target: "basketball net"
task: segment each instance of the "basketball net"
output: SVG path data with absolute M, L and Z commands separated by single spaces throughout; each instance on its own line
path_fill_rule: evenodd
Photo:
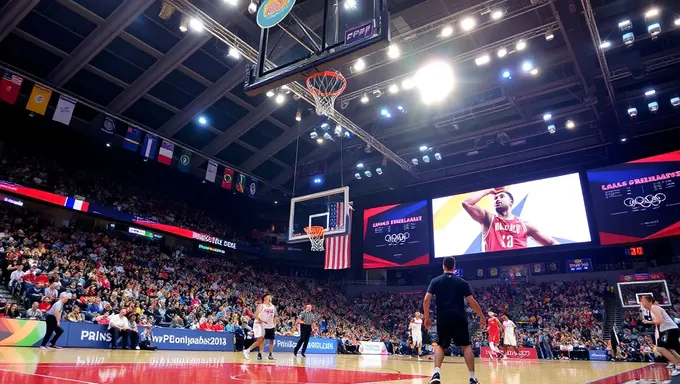
M 317 115 L 330 116 L 334 111 L 334 104 L 336 99 L 346 88 L 347 82 L 340 72 L 334 71 L 324 71 L 310 75 L 307 79 L 306 84 L 308 89 L 315 99 L 316 111 Z
M 305 231 L 309 238 L 311 245 L 311 251 L 324 251 L 324 227 L 320 226 L 309 226 L 304 228 Z

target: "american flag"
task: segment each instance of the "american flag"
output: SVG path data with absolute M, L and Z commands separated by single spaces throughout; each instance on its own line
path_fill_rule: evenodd
M 349 231 L 346 235 L 331 237 L 325 239 L 325 264 L 324 269 L 346 269 L 350 267 L 350 248 L 351 234 Z M 344 228 L 346 224 L 345 203 L 335 203 L 330 205 L 329 214 L 329 230 L 334 230 L 340 228 Z M 352 210 L 350 209 L 349 221 L 351 220 Z

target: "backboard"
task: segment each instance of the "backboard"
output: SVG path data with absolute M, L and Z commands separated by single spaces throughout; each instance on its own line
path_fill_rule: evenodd
M 290 214 L 288 230 L 288 243 L 295 243 L 309 241 L 309 237 L 305 232 L 304 228 L 308 226 L 322 226 L 325 230 L 325 237 L 340 236 L 349 233 L 351 223 L 349 213 L 350 208 L 349 197 L 349 187 L 344 187 L 297 197 L 291 199 Z
M 390 18 L 381 0 L 262 0 L 256 15 L 261 31 L 258 61 L 247 69 L 244 91 L 251 96 L 272 90 L 298 80 L 304 80 L 313 73 L 333 69 L 342 71 L 340 67 L 373 52 L 386 48 L 389 44 Z

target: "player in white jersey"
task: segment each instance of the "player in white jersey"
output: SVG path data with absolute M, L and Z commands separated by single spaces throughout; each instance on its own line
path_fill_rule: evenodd
M 422 327 L 423 321 L 421 317 L 421 312 L 415 312 L 415 317 L 411 319 L 409 326 L 409 331 L 413 342 L 413 346 L 417 348 L 418 360 L 421 360 L 421 356 L 423 341 L 422 335 L 423 335 L 422 331 Z
M 507 359 L 507 353 L 508 347 L 512 347 L 516 353 L 519 358 L 523 358 L 518 348 L 515 331 L 516 327 L 515 323 L 510 320 L 507 315 L 503 315 L 502 318 L 503 322 L 502 323 L 504 330 L 504 336 L 503 340 L 504 348 L 503 354 L 504 353 L 503 359 Z
M 652 320 L 643 320 L 643 324 L 651 324 L 657 327 L 659 334 L 657 341 L 657 352 L 664 356 L 674 367 L 671 376 L 676 376 L 680 375 L 680 356 L 676 351 L 680 341 L 680 330 L 678 326 L 662 307 L 661 308 L 655 300 L 652 295 L 641 295 L 640 300 L 642 307 L 650 312 Z
M 243 354 L 246 359 L 249 359 L 249 353 L 254 349 L 259 347 L 258 354 L 258 360 L 262 359 L 261 353 L 264 349 L 264 345 L 265 339 L 269 341 L 269 360 L 275 360 L 272 354 L 274 345 L 275 333 L 275 322 L 278 320 L 276 307 L 271 303 L 272 297 L 270 294 L 266 294 L 262 297 L 263 303 L 258 306 L 254 315 L 255 319 L 253 327 L 254 336 L 256 340 L 249 348 L 243 350 Z

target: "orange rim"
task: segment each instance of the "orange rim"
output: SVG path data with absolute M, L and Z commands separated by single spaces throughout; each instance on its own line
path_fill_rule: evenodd
M 310 236 L 320 237 L 324 232 L 324 227 L 320 226 L 309 226 L 304 228 L 306 233 Z
M 347 83 L 346 79 L 339 72 L 327 71 L 321 71 L 323 72 L 318 72 L 309 76 L 306 82 L 307 87 L 312 94 L 319 96 L 327 97 L 336 96 L 340 94 L 345 90 Z M 342 81 L 342 86 L 339 90 L 327 92 L 322 91 L 315 88 L 311 83 L 312 80 L 316 78 L 322 76 L 326 76 L 338 78 Z

